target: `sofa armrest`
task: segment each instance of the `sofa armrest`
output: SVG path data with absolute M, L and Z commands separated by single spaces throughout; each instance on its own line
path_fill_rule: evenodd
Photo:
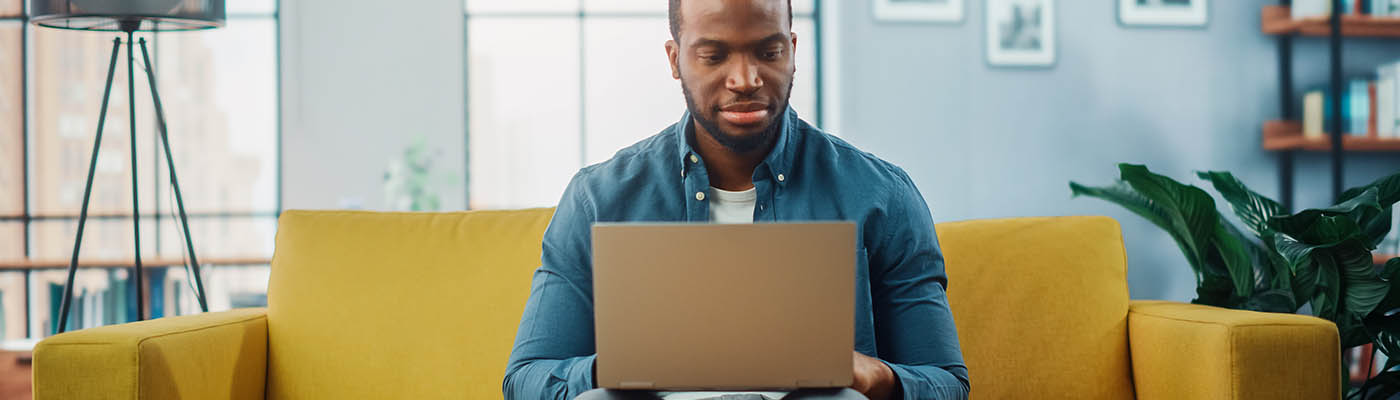
M 1132 301 L 1129 308 L 1128 325 L 1131 356 L 1136 392 L 1139 399 L 1310 399 L 1338 398 L 1340 394 L 1340 353 L 1338 331 L 1332 322 L 1305 315 L 1254 312 L 1163 301 Z
M 38 343 L 33 352 L 34 398 L 39 400 L 68 399 L 263 399 L 266 376 L 267 338 L 266 308 L 256 308 L 174 317 L 80 330 L 52 336 Z

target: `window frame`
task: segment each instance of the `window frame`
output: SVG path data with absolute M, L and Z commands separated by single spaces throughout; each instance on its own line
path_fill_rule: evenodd
M 580 109 L 578 125 L 579 143 L 588 144 L 588 131 L 586 110 L 588 85 L 586 80 L 587 66 L 587 20 L 591 18 L 670 18 L 666 11 L 637 12 L 633 11 L 588 11 L 587 0 L 578 0 L 576 11 L 536 11 L 504 12 L 494 11 L 472 12 L 469 4 L 474 0 L 462 0 L 463 24 L 463 69 L 464 145 L 464 209 L 471 209 L 472 191 L 471 144 L 471 126 L 472 102 L 470 85 L 472 69 L 470 62 L 471 40 L 470 30 L 473 19 L 512 18 L 572 18 L 577 21 L 578 29 L 577 36 L 579 75 L 578 105 Z M 792 18 L 810 20 L 813 28 L 813 45 L 814 53 L 813 84 L 814 109 L 810 113 L 813 123 L 819 127 L 825 127 L 826 119 L 824 114 L 826 110 L 824 85 L 827 81 L 824 72 L 825 57 L 823 57 L 825 23 L 827 19 L 822 16 L 825 0 L 813 0 L 810 12 L 800 12 L 794 8 Z M 585 167 L 588 161 L 587 146 L 582 144 L 579 150 L 580 168 Z
M 32 325 L 33 315 L 44 310 L 34 310 L 33 296 L 43 295 L 42 290 L 35 292 L 32 280 L 35 271 L 53 269 L 46 264 L 56 261 L 34 259 L 34 224 L 41 222 L 61 221 L 77 223 L 78 213 L 36 213 L 32 201 L 34 181 L 31 175 L 36 157 L 33 153 L 33 107 L 29 106 L 34 99 L 31 83 L 34 57 L 33 30 L 39 28 L 30 23 L 28 1 L 23 1 L 18 16 L 0 16 L 0 23 L 20 23 L 20 44 L 19 48 L 20 76 L 21 147 L 20 152 L 22 206 L 19 214 L 0 214 L 0 223 L 17 223 L 21 224 L 22 258 L 17 263 L 0 260 L 0 274 L 23 274 L 24 294 L 24 336 L 28 341 L 42 338 L 44 330 Z M 273 145 L 274 171 L 274 204 L 271 210 L 221 211 L 186 213 L 190 221 L 270 221 L 275 225 L 283 210 L 283 180 L 282 41 L 282 0 L 272 0 L 272 9 L 267 12 L 238 12 L 226 14 L 226 21 L 254 20 L 271 21 L 273 30 L 274 106 L 274 141 Z M 160 224 L 175 207 L 160 201 L 164 158 L 157 134 L 153 136 L 157 151 L 152 156 L 158 165 L 147 178 L 156 183 L 150 188 L 155 207 L 152 212 L 137 212 L 140 223 L 154 234 L 155 255 L 143 255 L 143 260 L 158 259 L 162 241 Z M 172 32 L 153 32 L 151 36 L 151 62 L 157 66 L 161 60 L 160 38 Z M 111 213 L 88 213 L 88 220 L 116 220 L 133 218 L 130 211 Z M 268 263 L 254 264 L 239 263 L 231 267 L 269 267 Z M 98 269 L 130 268 L 131 265 L 101 265 Z M 201 267 L 213 267 L 222 265 L 206 259 Z M 144 269 L 183 267 L 179 266 L 148 266 Z M 232 261 L 245 262 L 262 257 L 249 257 Z M 0 330 L 0 340 L 6 339 L 5 333 Z M 111 96 L 120 96 L 115 87 Z M 202 271 L 202 275 L 211 275 L 210 271 Z M 146 113 L 154 113 L 153 109 L 145 109 Z M 92 154 L 84 152 L 84 159 Z

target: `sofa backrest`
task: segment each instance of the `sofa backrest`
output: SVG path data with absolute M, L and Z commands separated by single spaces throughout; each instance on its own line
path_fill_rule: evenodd
M 268 292 L 268 399 L 339 398 L 500 398 L 502 377 L 540 252 L 540 241 L 553 209 L 440 213 L 387 213 L 332 211 L 287 211 L 281 217 Z M 968 221 L 937 224 L 939 239 L 947 261 L 949 297 L 972 380 L 974 398 L 1025 398 L 1048 393 L 1075 393 L 1081 398 L 1133 398 L 1125 325 L 1128 302 L 1122 241 L 1117 223 L 1107 217 L 1060 217 Z
M 553 209 L 440 213 L 385 213 L 329 211 L 287 211 L 281 216 L 268 290 L 268 358 L 267 399 L 282 399 L 499 398 L 506 362 L 529 290 L 532 272 L 539 264 L 541 238 Z
M 1127 330 L 1128 291 L 1125 274 L 1125 256 L 1118 224 L 1108 217 L 1052 217 L 1003 219 L 942 223 L 936 226 L 949 278 L 948 295 L 971 379 L 973 399 L 1036 398 L 1045 394 L 1068 395 L 1085 399 L 1133 399 Z

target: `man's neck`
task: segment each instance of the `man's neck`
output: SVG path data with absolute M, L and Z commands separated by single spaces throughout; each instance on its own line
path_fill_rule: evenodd
M 777 139 L 778 135 L 774 135 L 771 142 L 749 153 L 737 153 L 720 143 L 701 125 L 691 121 L 694 131 L 694 147 L 703 159 L 709 176 L 710 186 L 727 191 L 744 191 L 754 187 L 752 179 L 753 173 L 758 164 L 768 155 Z

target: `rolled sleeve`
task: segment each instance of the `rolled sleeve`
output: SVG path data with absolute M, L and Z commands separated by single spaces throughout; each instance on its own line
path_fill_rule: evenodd
M 520 324 L 503 383 L 503 394 L 506 399 L 571 399 L 595 387 L 593 374 L 595 355 L 591 271 L 590 228 L 596 213 L 586 192 L 586 169 L 574 177 L 544 235 L 540 268 L 535 272 L 530 293 Z
M 885 239 L 878 244 L 872 267 L 873 308 L 879 357 L 887 363 L 898 378 L 900 389 L 905 399 L 966 399 L 970 388 L 967 368 L 963 361 L 952 314 L 945 292 L 947 282 L 943 260 L 929 209 L 912 182 L 903 171 L 894 168 L 902 184 L 892 186 L 885 208 L 886 217 L 881 221 Z

